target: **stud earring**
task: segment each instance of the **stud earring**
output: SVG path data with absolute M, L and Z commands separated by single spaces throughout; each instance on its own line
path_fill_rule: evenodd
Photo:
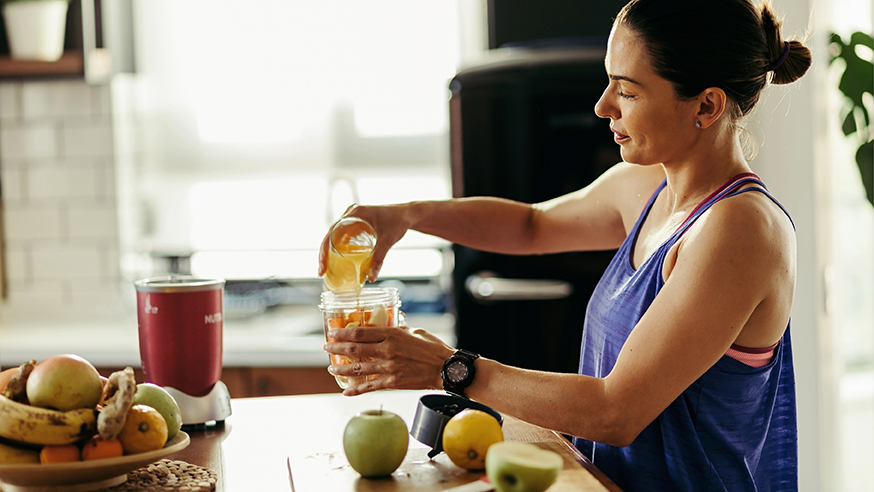
M 695 124 L 696 128 L 701 128 L 702 126 L 701 122 L 697 120 Z

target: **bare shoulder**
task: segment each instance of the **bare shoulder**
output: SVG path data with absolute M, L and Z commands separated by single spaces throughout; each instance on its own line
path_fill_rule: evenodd
M 699 265 L 710 264 L 717 269 L 730 269 L 732 274 L 722 271 L 719 275 L 736 276 L 751 288 L 758 283 L 766 291 L 777 285 L 794 284 L 796 254 L 795 233 L 791 221 L 785 212 L 765 194 L 759 191 L 748 191 L 717 202 L 693 225 L 680 241 L 678 254 L 703 255 L 711 260 L 699 262 Z
M 791 243 L 794 248 L 795 234 L 792 223 L 786 212 L 763 192 L 755 191 L 758 187 L 749 187 L 747 191 L 714 204 L 707 213 L 707 221 L 719 226 L 710 228 L 712 233 L 728 235 L 738 239 L 749 239 L 764 246 L 770 244 L 774 246 L 783 247 Z
M 677 250 L 672 249 L 673 257 L 666 258 L 664 276 L 696 292 L 692 304 L 713 313 L 722 313 L 714 319 L 730 319 L 729 313 L 743 313 L 742 328 L 733 343 L 748 347 L 768 347 L 780 339 L 787 324 L 794 296 L 797 258 L 794 227 L 786 213 L 766 195 L 758 191 L 748 191 L 715 203 L 687 232 L 677 245 Z

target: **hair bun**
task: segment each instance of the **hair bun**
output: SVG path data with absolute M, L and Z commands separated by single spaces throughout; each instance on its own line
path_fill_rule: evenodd
M 766 1 L 761 6 L 761 17 L 762 27 L 767 47 L 768 59 L 766 63 L 766 72 L 772 72 L 770 79 L 771 83 L 778 84 L 787 84 L 797 80 L 806 73 L 810 66 L 812 57 L 810 50 L 799 41 L 792 40 L 784 41 L 781 33 L 782 27 L 782 22 L 778 20 L 776 15 L 772 9 L 770 3 Z
M 786 84 L 794 82 L 803 76 L 811 66 L 812 57 L 809 49 L 798 41 L 785 41 L 785 50 L 781 57 L 773 65 L 771 79 L 771 83 L 778 84 Z

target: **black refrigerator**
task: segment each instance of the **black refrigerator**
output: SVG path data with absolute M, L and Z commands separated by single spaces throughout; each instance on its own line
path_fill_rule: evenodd
M 621 159 L 607 121 L 594 115 L 594 106 L 608 83 L 604 68 L 604 48 L 569 48 L 493 50 L 488 61 L 460 71 L 450 82 L 450 134 L 453 196 L 498 196 L 528 203 L 541 202 L 584 187 Z M 457 346 L 514 366 L 560 372 L 576 373 L 585 310 L 589 297 L 615 251 L 577 252 L 536 256 L 495 255 L 454 244 L 453 298 L 456 317 Z

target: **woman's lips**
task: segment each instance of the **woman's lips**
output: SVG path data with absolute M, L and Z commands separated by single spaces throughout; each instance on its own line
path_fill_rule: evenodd
M 613 131 L 614 135 L 614 140 L 615 142 L 620 144 L 630 139 L 630 137 L 615 130 L 610 129 Z

